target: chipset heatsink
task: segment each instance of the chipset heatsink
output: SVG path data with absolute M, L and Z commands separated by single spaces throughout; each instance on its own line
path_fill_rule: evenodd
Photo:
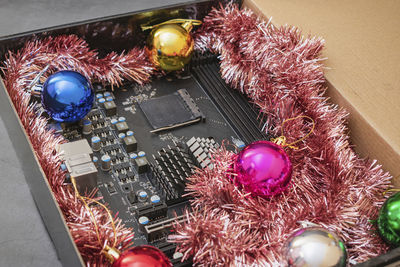
M 174 93 L 159 97 L 150 99 L 140 103 L 139 105 L 149 123 L 153 129 L 153 130 L 149 132 L 155 133 L 166 130 L 174 129 L 183 126 L 193 124 L 205 119 L 205 117 L 189 94 L 186 89 L 180 89 Z

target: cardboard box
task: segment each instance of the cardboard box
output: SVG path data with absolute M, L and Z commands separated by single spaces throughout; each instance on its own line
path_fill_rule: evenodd
M 349 125 L 351 138 L 356 150 L 361 156 L 376 159 L 388 171 L 393 175 L 395 186 L 400 187 L 400 62 L 400 18 L 400 2 L 395 0 L 380 1 L 364 0 L 345 1 L 345 0 L 334 1 L 312 0 L 308 1 L 294 0 L 245 0 L 243 4 L 252 9 L 262 16 L 272 19 L 272 23 L 277 26 L 285 24 L 294 25 L 300 27 L 304 33 L 323 37 L 326 41 L 326 46 L 322 55 L 328 59 L 323 63 L 327 68 L 325 75 L 328 87 L 328 94 L 333 102 L 346 109 L 350 114 Z
M 274 25 L 278 26 L 287 24 L 299 27 L 304 33 L 323 37 L 326 41 L 326 45 L 322 55 L 328 59 L 324 62 L 326 69 L 325 73 L 328 89 L 327 93 L 332 102 L 346 109 L 351 114 L 348 121 L 351 140 L 355 146 L 355 150 L 362 156 L 377 160 L 393 177 L 393 183 L 395 187 L 400 188 L 400 55 L 399 49 L 400 45 L 400 2 L 395 0 L 382 1 L 364 0 L 345 1 L 345 0 L 334 1 L 312 0 L 308 1 L 294 0 L 244 0 L 244 5 L 254 11 L 260 16 L 270 20 Z M 400 266 L 400 247 L 385 254 L 358 266 Z
M 400 129 L 400 121 L 396 119 L 400 112 L 400 93 L 396 87 L 400 85 L 399 79 L 400 69 L 400 54 L 396 53 L 400 43 L 400 36 L 398 32 L 400 24 L 396 12 L 400 7 L 400 3 L 393 0 L 377 3 L 371 0 L 347 2 L 343 0 L 328 2 L 320 0 L 303 2 L 299 0 L 286 1 L 246 0 L 245 4 L 263 16 L 272 17 L 275 24 L 287 23 L 299 26 L 306 32 L 322 36 L 328 41 L 325 56 L 330 58 L 324 63 L 331 69 L 326 72 L 326 76 L 332 101 L 346 107 L 351 114 L 350 124 L 351 134 L 359 152 L 372 158 L 377 158 L 395 176 L 400 174 L 400 164 L 396 164 L 400 157 L 400 137 L 397 133 Z M 84 266 L 82 259 L 72 239 L 59 208 L 51 192 L 47 181 L 39 164 L 2 82 L 0 82 L 0 113 L 19 157 L 22 162 L 27 182 L 49 233 L 54 243 L 63 266 Z M 204 0 L 143 12 L 137 12 L 89 21 L 0 38 L 0 52 L 3 56 L 8 49 L 16 50 L 34 34 L 39 36 L 69 33 L 84 34 L 84 29 L 98 30 L 105 24 L 119 23 L 123 26 L 133 22 L 138 23 L 144 19 L 148 20 L 157 16 L 166 19 L 188 12 L 195 12 L 196 16 L 191 18 L 201 19 L 216 2 L 211 0 Z M 120 50 L 128 48 L 124 39 L 118 41 L 99 35 L 87 38 L 91 46 L 105 49 Z M 400 257 L 400 248 L 359 266 L 381 266 L 393 263 Z M 128 44 L 144 42 L 143 34 L 139 34 Z

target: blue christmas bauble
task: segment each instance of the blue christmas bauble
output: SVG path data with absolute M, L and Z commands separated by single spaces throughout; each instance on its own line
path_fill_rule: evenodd
M 47 112 L 55 121 L 62 122 L 67 122 L 69 123 L 78 121 L 85 117 L 92 107 L 94 99 L 94 92 L 90 83 L 84 76 L 77 72 L 65 70 L 53 74 L 47 78 L 43 86 L 41 97 L 41 101 L 43 106 Z

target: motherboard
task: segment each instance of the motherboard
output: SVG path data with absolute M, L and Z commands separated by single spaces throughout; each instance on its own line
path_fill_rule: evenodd
M 151 83 L 144 85 L 126 83 L 115 91 L 107 85 L 93 84 L 96 97 L 93 108 L 82 122 L 75 124 L 52 124 L 51 126 L 69 142 L 61 145 L 59 149 L 64 160 L 62 167 L 68 172 L 66 182 L 72 176 L 76 180 L 78 189 L 82 194 L 97 188 L 97 193 L 113 212 L 118 215 L 126 226 L 134 229 L 134 245 L 149 244 L 159 248 L 170 258 L 174 266 L 191 266 L 191 260 L 181 262 L 182 254 L 175 252 L 176 245 L 167 242 L 167 236 L 171 233 L 173 220 L 185 221 L 184 209 L 190 209 L 189 200 L 185 193 L 186 179 L 193 174 L 196 168 L 213 168 L 211 157 L 212 151 L 219 148 L 224 140 L 230 143 L 229 149 L 239 150 L 252 141 L 269 138 L 263 132 L 257 111 L 243 95 L 229 87 L 221 78 L 219 72 L 219 63 L 216 57 L 210 54 L 195 54 L 190 65 L 182 73 L 155 77 Z

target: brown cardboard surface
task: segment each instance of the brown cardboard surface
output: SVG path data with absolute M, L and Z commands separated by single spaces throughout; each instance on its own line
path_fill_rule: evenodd
M 325 71 L 328 87 L 328 94 L 334 102 L 346 108 L 350 113 L 349 127 L 352 141 L 356 146 L 356 150 L 364 157 L 376 158 L 393 176 L 397 178 L 395 184 L 400 185 L 400 15 L 400 1 L 396 0 L 377 1 L 373 0 L 354 0 L 350 1 L 342 0 L 331 1 L 321 0 L 245 0 L 245 5 L 271 19 L 274 25 L 290 24 L 300 27 L 304 34 L 309 34 L 321 36 L 327 41 L 323 56 L 328 58 L 324 64 L 329 68 Z

